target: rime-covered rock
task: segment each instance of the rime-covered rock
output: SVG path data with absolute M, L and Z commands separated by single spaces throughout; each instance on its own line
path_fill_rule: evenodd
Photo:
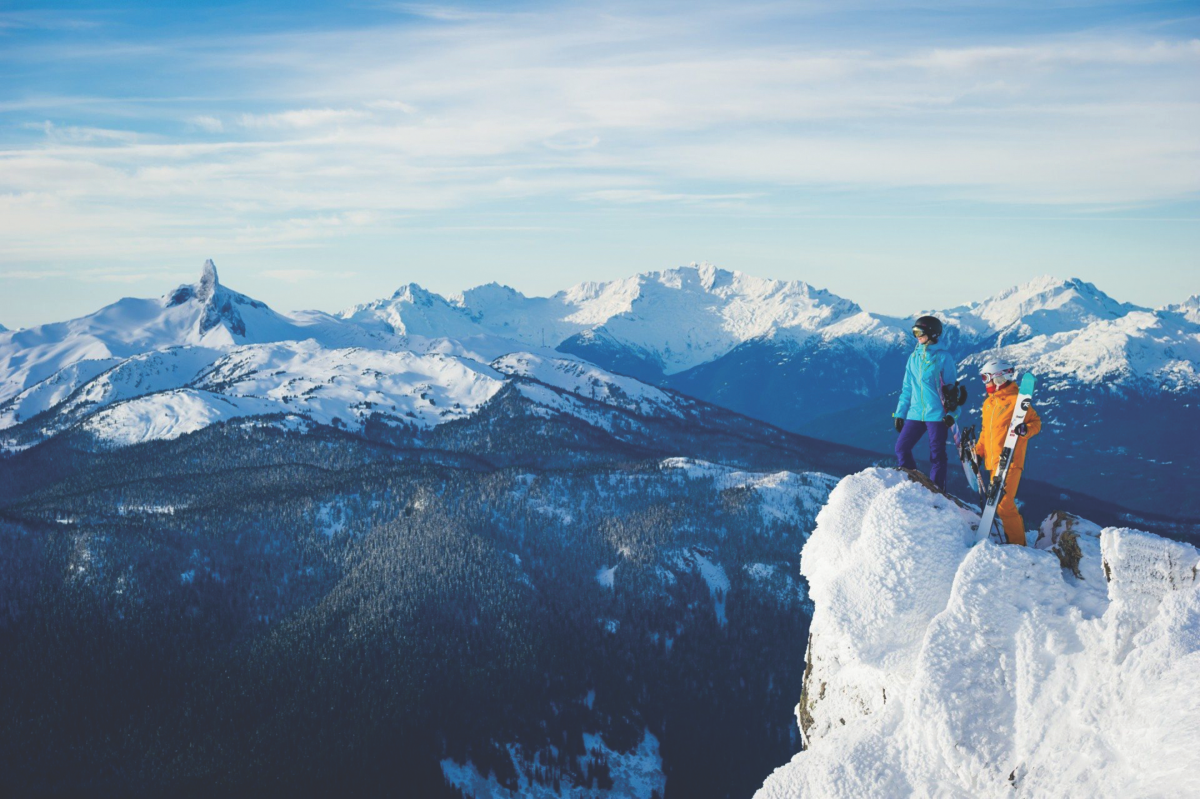
M 1200 552 L 1190 546 L 1127 528 L 1096 529 L 1084 520 L 1057 513 L 1039 531 L 1039 549 L 974 542 L 973 514 L 892 470 L 872 469 L 846 478 L 835 488 L 801 557 L 815 607 L 807 654 L 808 667 L 797 715 L 808 748 L 766 780 L 758 798 L 895 796 L 996 797 L 1025 796 L 1180 796 L 1200 794 L 1200 755 L 1192 744 L 1200 733 L 1200 627 Z

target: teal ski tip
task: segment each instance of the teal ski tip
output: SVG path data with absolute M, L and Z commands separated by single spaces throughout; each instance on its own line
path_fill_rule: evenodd
M 1033 392 L 1035 381 L 1035 377 L 1030 373 L 1025 373 L 1021 379 L 1019 386 L 1019 394 L 1031 395 Z

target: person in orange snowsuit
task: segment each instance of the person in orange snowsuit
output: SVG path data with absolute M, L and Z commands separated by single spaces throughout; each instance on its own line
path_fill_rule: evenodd
M 981 368 L 981 376 L 985 382 L 988 394 L 982 405 L 981 427 L 975 452 L 984 459 L 984 464 L 990 474 L 995 474 L 1018 397 L 1018 388 L 1014 380 L 1014 368 L 1005 361 L 990 361 Z M 1005 481 L 1003 495 L 997 507 L 996 513 L 1002 524 L 1008 544 L 1026 544 L 1024 523 L 1015 503 L 1015 498 L 1022 475 L 1028 439 L 1040 431 L 1041 421 L 1035 410 L 1030 408 L 1016 431 L 1019 436 Z

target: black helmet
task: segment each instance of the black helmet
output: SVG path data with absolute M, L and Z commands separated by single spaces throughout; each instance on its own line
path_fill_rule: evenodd
M 942 334 L 943 328 L 942 322 L 937 317 L 925 315 L 918 318 L 913 324 L 913 330 L 920 329 L 930 338 L 931 342 L 937 342 Z

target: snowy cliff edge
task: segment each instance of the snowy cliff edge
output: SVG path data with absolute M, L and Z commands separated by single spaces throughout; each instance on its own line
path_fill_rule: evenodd
M 808 647 L 804 691 L 796 711 L 807 748 L 766 780 L 756 797 L 962 796 L 1200 796 L 1200 691 L 1200 552 L 1190 546 L 1127 528 L 1100 528 L 1069 514 L 1055 513 L 1042 524 L 1035 549 L 974 542 L 974 512 L 893 470 L 876 468 L 845 478 L 833 491 L 803 552 L 801 568 L 815 606 Z

